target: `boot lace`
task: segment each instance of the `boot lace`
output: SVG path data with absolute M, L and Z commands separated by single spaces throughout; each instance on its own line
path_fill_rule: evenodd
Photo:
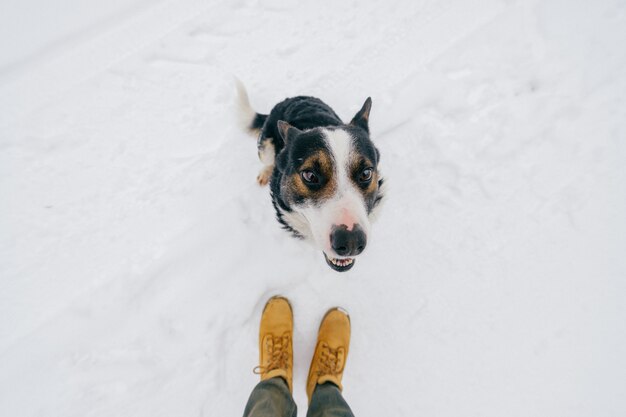
M 290 333 L 286 333 L 281 336 L 266 335 L 263 340 L 263 347 L 265 351 L 267 359 L 266 363 L 255 367 L 253 371 L 256 374 L 264 374 L 276 369 L 284 369 L 289 367 L 289 358 L 290 360 L 289 347 L 291 342 Z
M 335 349 L 331 348 L 326 342 L 321 342 L 321 351 L 319 356 L 317 374 L 318 376 L 327 375 L 331 375 L 335 376 L 342 373 L 345 363 L 345 347 L 339 347 Z

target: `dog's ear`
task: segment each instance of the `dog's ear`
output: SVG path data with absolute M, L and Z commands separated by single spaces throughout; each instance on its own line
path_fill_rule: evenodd
M 278 130 L 285 144 L 289 143 L 289 138 L 290 138 L 302 132 L 300 130 L 292 126 L 288 123 L 284 121 L 280 120 L 277 123 Z
M 350 123 L 351 126 L 359 127 L 363 129 L 369 133 L 369 128 L 368 123 L 372 102 L 371 97 L 368 97 L 360 110 L 359 110 Z

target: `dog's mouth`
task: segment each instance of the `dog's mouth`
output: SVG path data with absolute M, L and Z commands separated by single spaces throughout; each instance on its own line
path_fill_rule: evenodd
M 329 257 L 324 251 L 323 253 L 326 261 L 329 266 L 334 270 L 339 272 L 343 272 L 347 271 L 353 267 L 355 262 L 355 258 L 344 258 L 342 259 Z

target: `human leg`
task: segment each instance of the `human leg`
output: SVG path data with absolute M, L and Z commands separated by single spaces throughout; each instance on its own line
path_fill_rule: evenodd
M 244 417 L 295 417 L 297 413 L 297 409 L 291 393 L 285 380 L 280 377 L 275 377 L 259 382 L 252 392 L 248 400 L 244 413 Z

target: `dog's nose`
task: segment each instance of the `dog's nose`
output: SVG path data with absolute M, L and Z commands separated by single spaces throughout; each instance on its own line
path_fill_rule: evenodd
M 346 225 L 334 225 L 330 235 L 331 248 L 340 256 L 355 256 L 361 253 L 365 248 L 367 241 L 366 235 L 362 228 L 356 223 L 350 231 Z

